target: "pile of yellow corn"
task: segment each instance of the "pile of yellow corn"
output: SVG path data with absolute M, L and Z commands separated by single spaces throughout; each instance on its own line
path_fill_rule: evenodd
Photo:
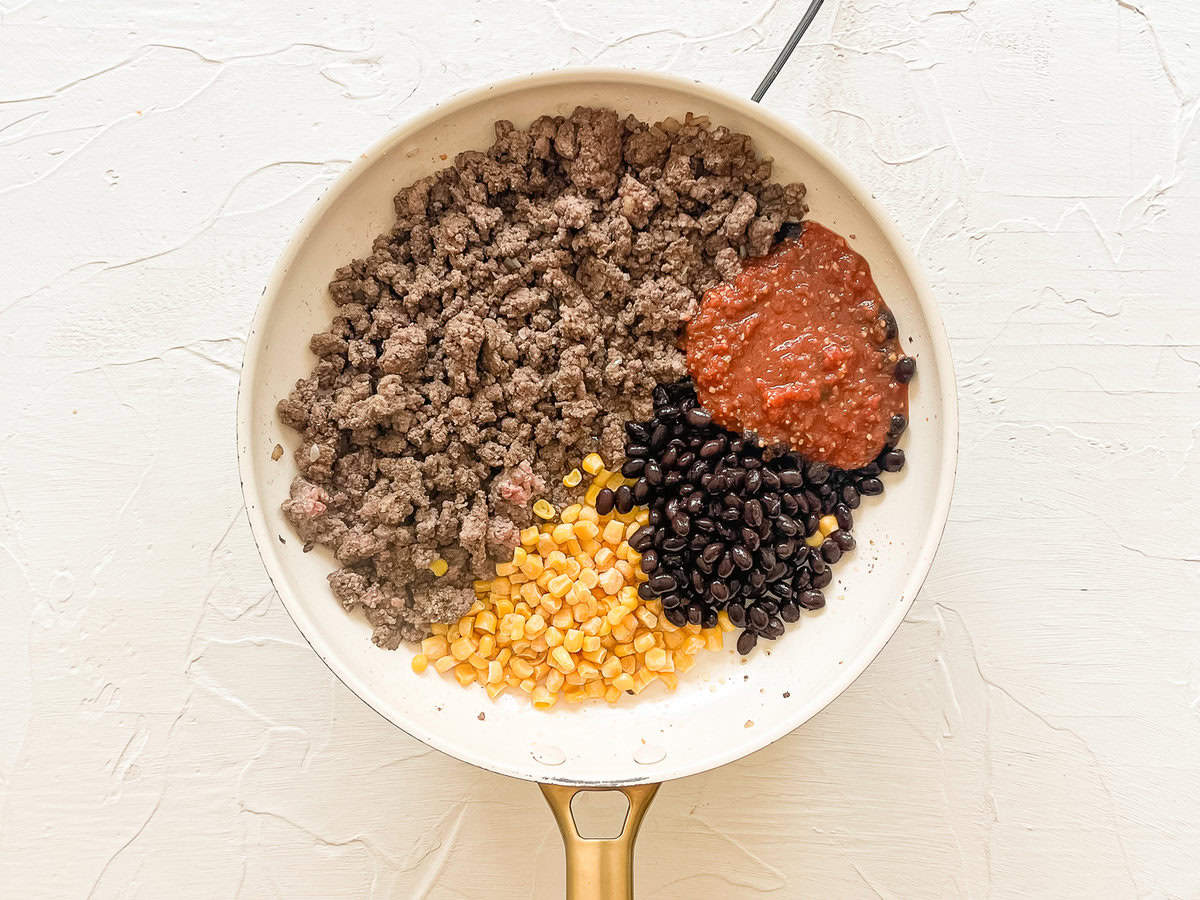
M 639 596 L 638 587 L 647 577 L 640 569 L 640 556 L 627 541 L 647 520 L 647 510 L 639 507 L 626 514 L 598 514 L 594 504 L 599 490 L 631 483 L 616 472 L 606 471 L 598 454 L 590 454 L 580 465 L 593 478 L 581 502 L 557 512 L 546 500 L 538 500 L 533 510 L 544 522 L 521 531 L 521 543 L 510 562 L 498 564 L 494 580 L 476 583 L 477 601 L 459 622 L 433 625 L 433 635 L 424 641 L 411 666 L 420 674 L 431 665 L 442 674 L 452 674 L 462 686 L 480 682 L 492 699 L 511 687 L 528 695 L 536 708 L 550 709 L 561 696 L 571 703 L 598 698 L 615 704 L 627 692 L 638 694 L 657 679 L 674 691 L 678 674 L 691 668 L 700 649 L 721 649 L 724 632 L 735 629 L 722 611 L 717 628 L 703 629 L 696 625 L 674 626 L 663 617 L 660 601 Z M 575 469 L 563 479 L 571 488 L 582 483 L 582 475 Z

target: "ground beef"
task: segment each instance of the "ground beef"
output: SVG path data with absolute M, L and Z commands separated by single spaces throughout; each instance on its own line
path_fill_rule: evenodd
M 309 342 L 318 362 L 279 406 L 280 419 L 303 434 L 296 456 L 300 472 L 282 509 L 307 545 L 331 546 L 343 567 L 329 576 L 333 592 L 347 609 L 363 608 L 384 648 L 427 635 L 429 622 L 453 620 L 473 602 L 472 579 L 490 577 L 495 561 L 509 558 L 538 496 L 562 500 L 561 475 L 594 449 L 613 465 L 621 458 L 624 421 L 649 417 L 653 385 L 685 377 L 679 337 L 705 290 L 738 270 L 740 258 L 766 253 L 783 225 L 798 222 L 806 211 L 803 185 L 770 183 L 771 162 L 755 156 L 749 138 L 694 116 L 650 125 L 607 109 L 580 108 L 568 117 L 540 117 L 525 130 L 497 121 L 495 142 L 486 152 L 464 151 L 448 167 L 403 189 L 395 196 L 396 226 L 375 240 L 371 254 L 337 270 L 329 292 L 338 309 L 330 327 Z M 438 557 L 450 563 L 448 573 L 437 579 L 428 567 Z

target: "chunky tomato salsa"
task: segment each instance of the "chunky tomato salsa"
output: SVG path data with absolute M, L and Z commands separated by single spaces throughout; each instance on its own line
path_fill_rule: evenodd
M 766 444 L 783 444 L 811 459 L 849 470 L 870 463 L 884 447 L 893 414 L 907 414 L 908 387 L 915 362 L 901 353 L 895 319 L 884 303 L 872 279 L 868 263 L 837 234 L 814 222 L 806 222 L 799 237 L 786 239 L 765 256 L 749 260 L 737 277 L 705 292 L 700 310 L 687 327 L 686 346 L 687 364 L 702 404 L 723 427 L 757 433 Z

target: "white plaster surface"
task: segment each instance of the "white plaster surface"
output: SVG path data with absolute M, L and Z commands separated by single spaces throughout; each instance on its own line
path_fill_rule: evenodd
M 262 571 L 242 512 L 233 441 L 235 386 L 248 322 L 272 264 L 300 217 L 347 162 L 399 120 L 464 87 L 529 70 L 588 63 L 670 69 L 748 95 L 805 5 L 799 0 L 724 2 L 600 0 L 233 2 L 0 0 L 0 897 L 559 897 L 563 874 L 558 835 L 535 787 L 475 770 L 417 744 L 374 715 L 332 677 L 295 631 Z M 874 191 L 926 264 L 957 355 L 964 444 L 956 500 L 939 558 L 907 621 L 865 676 L 807 727 L 740 763 L 663 787 L 641 833 L 637 874 L 641 897 L 1200 897 L 1200 336 L 1196 249 L 1200 240 L 1200 6 L 1182 0 L 831 0 L 764 102 L 832 146 Z

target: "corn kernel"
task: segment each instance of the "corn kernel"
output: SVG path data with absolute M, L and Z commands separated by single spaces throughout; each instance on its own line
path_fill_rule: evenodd
M 819 529 L 811 535 L 805 538 L 805 542 L 808 546 L 814 548 L 820 546 L 824 539 L 824 537 Z
M 547 689 L 555 693 L 562 689 L 565 682 L 565 677 L 563 673 L 557 669 L 546 666 L 546 671 L 544 675 L 544 683 Z
M 524 548 L 531 548 L 536 542 L 540 533 L 536 526 L 531 526 L 521 530 L 520 535 L 521 543 Z
M 498 563 L 495 568 L 497 575 L 506 577 L 511 576 L 518 571 L 518 567 L 510 562 Z
M 444 636 L 435 635 L 424 639 L 421 643 L 421 651 L 429 660 L 436 660 L 447 654 L 449 650 L 448 644 Z
M 836 517 L 830 513 L 821 517 L 818 523 L 819 531 L 823 536 L 827 536 L 838 529 L 838 523 Z
M 552 578 L 548 586 L 552 596 L 557 597 L 562 597 L 569 591 L 573 584 L 571 578 L 565 574 L 561 574 Z
M 595 521 L 581 519 L 572 526 L 575 537 L 581 540 L 593 540 L 599 535 L 600 531 L 598 526 Z
M 554 648 L 562 645 L 563 636 L 561 630 L 556 627 L 552 626 L 546 630 L 544 637 L 548 648 Z
M 603 461 L 599 454 L 593 452 L 584 457 L 581 464 L 584 471 L 591 475 L 595 475 L 603 469 L 604 465 Z
M 429 660 L 424 654 L 416 654 L 413 658 L 411 664 L 413 672 L 419 674 L 424 672 L 428 666 Z
M 564 486 L 569 487 L 576 487 L 582 482 L 582 474 L 578 468 L 574 468 L 562 478 Z
M 592 652 L 602 649 L 601 639 L 595 635 L 585 635 L 582 640 L 582 645 L 581 649 L 588 652 Z
M 624 672 L 611 680 L 612 686 L 620 691 L 628 691 L 634 689 L 636 683 L 631 675 Z
M 549 659 L 552 665 L 564 673 L 568 672 L 572 672 L 576 669 L 576 664 L 564 645 L 556 647 L 550 652 Z
M 637 636 L 633 642 L 634 649 L 639 653 L 645 653 L 654 647 L 655 643 L 653 634 L 649 632 L 643 632 Z
M 532 694 L 536 688 L 535 683 L 532 679 L 525 679 L 520 682 L 519 687 L 521 690 L 528 694 Z
M 441 657 L 434 662 L 434 668 L 439 674 L 444 674 L 456 666 L 458 662 L 454 656 L 449 654 Z
M 658 618 L 645 607 L 639 607 L 635 612 L 635 616 L 642 625 L 649 629 L 654 629 L 658 623 Z
M 539 499 L 533 506 L 533 511 L 535 515 L 547 520 L 555 516 L 556 512 L 554 506 L 544 499 Z
M 585 493 L 584 500 L 586 507 L 584 508 L 594 507 L 598 494 L 601 488 L 596 483 L 592 483 Z
M 542 633 L 546 628 L 546 620 L 542 615 L 535 613 L 526 619 L 523 626 L 523 633 L 532 638 Z
M 431 563 L 429 567 L 433 574 L 437 577 L 444 576 L 448 570 L 448 564 L 446 560 L 438 558 Z
M 505 683 L 498 683 L 494 684 L 490 683 L 485 686 L 486 692 L 490 699 L 495 700 L 495 698 L 505 690 L 507 686 Z
M 610 520 L 605 526 L 602 533 L 603 540 L 607 543 L 615 547 L 621 542 L 624 536 L 624 526 L 618 521 L 614 520 Z
M 709 629 L 704 632 L 706 648 L 713 651 L 718 651 L 723 649 L 724 633 L 719 627 L 715 629 Z
M 533 667 L 525 660 L 515 656 L 509 663 L 509 668 L 513 675 L 521 679 L 529 678 L 533 671 Z
M 604 692 L 604 699 L 611 704 L 615 704 L 621 699 L 622 693 L 616 686 L 611 686 Z
M 573 653 L 582 650 L 584 636 L 583 632 L 577 629 L 571 628 L 565 632 L 562 648 L 565 650 Z
M 534 708 L 541 709 L 549 709 L 554 705 L 557 699 L 556 694 L 551 694 L 546 687 L 538 687 L 533 689 L 531 696 L 531 700 Z
M 461 686 L 466 686 L 477 680 L 477 672 L 472 666 L 467 663 L 459 663 L 454 669 L 455 676 Z
M 727 633 L 736 630 L 736 628 L 730 620 L 726 610 L 722 610 L 718 612 L 718 626 L 721 632 Z

